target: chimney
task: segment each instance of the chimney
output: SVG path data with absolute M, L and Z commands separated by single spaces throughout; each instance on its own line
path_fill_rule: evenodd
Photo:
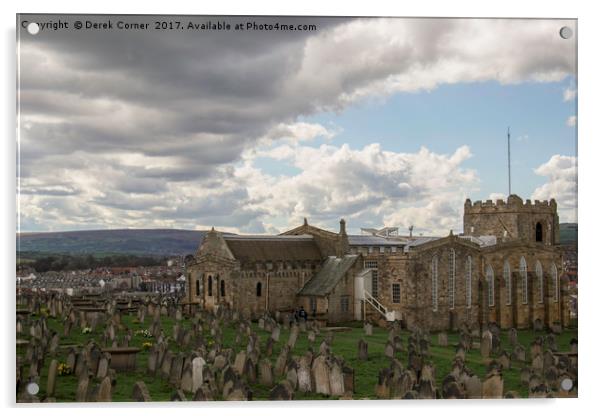
M 342 235 L 346 235 L 346 223 L 344 219 L 341 219 L 340 222 L 340 229 L 339 234 Z

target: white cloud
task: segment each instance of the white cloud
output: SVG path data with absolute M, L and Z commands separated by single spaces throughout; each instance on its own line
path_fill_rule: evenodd
M 576 125 L 577 121 L 577 116 L 573 115 L 568 118 L 566 122 L 566 125 L 570 127 L 574 127 Z
M 324 110 L 340 110 L 369 96 L 384 99 L 392 94 L 432 90 L 443 84 L 493 81 L 508 83 L 557 81 L 574 73 L 575 41 L 562 40 L 557 34 L 558 25 L 574 26 L 574 21 L 486 19 L 315 19 L 321 30 L 273 35 L 244 36 L 222 33 L 218 40 L 193 33 L 126 33 L 121 31 L 74 33 L 63 32 L 40 38 L 22 37 L 18 48 L 21 52 L 20 95 L 22 190 L 20 208 L 23 230 L 123 227 L 194 227 L 215 225 L 224 229 L 257 232 L 279 229 L 306 215 L 331 228 L 331 221 L 346 215 L 361 225 L 406 224 L 410 221 L 427 232 L 447 232 L 461 221 L 460 209 L 468 190 L 478 182 L 475 173 L 461 167 L 471 152 L 464 146 L 451 155 L 438 155 L 425 148 L 416 153 L 387 152 L 374 143 L 358 150 L 325 145 L 313 149 L 304 145 L 328 142 L 340 131 L 335 127 L 299 121 Z M 293 165 L 300 173 L 285 179 L 263 174 L 252 162 L 260 155 Z
M 543 185 L 535 189 L 531 199 L 546 200 L 554 198 L 557 203 L 561 222 L 575 222 L 577 219 L 577 158 L 573 156 L 554 155 L 545 163 L 534 170 L 537 175 L 547 177 L 547 182 Z
M 297 175 L 276 178 L 262 173 L 258 168 L 253 166 L 251 157 L 237 172 L 237 176 L 247 178 L 249 196 L 269 211 L 268 218 L 287 218 L 286 222 L 279 225 L 281 229 L 296 225 L 306 216 L 315 224 L 330 228 L 343 216 L 349 221 L 350 227 L 391 225 L 406 226 L 413 224 L 425 233 L 445 233 L 452 229 L 461 229 L 461 210 L 464 199 L 477 184 L 478 179 L 474 171 L 462 167 L 463 162 L 472 157 L 469 148 L 463 145 L 450 155 L 437 154 L 423 147 L 417 153 L 400 153 L 385 151 L 377 144 L 370 144 L 356 151 L 347 145 L 338 147 L 323 144 L 318 148 L 302 146 L 282 146 L 272 151 L 276 159 L 287 162 L 302 171 Z M 259 153 L 265 157 L 269 153 Z
M 577 94 L 577 90 L 576 89 L 571 87 L 567 87 L 563 92 L 563 100 L 566 102 L 574 100 Z

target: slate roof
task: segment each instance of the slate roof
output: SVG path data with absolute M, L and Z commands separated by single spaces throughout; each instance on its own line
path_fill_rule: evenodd
M 482 247 L 485 247 L 497 244 L 497 237 L 493 235 L 485 235 L 481 236 L 477 236 L 479 237 L 471 236 L 460 236 L 460 238 L 466 239 L 472 242 L 477 244 Z
M 321 270 L 311 279 L 310 279 L 298 293 L 298 295 L 305 296 L 324 296 L 328 295 L 345 275 L 350 268 L 354 265 L 359 256 L 357 255 L 346 255 L 343 257 L 334 257 L 332 256 L 325 260 Z
M 368 235 L 349 235 L 348 238 L 350 246 L 401 246 L 405 245 L 407 241 L 404 239 L 395 239 L 382 237 L 378 236 Z
M 236 259 L 242 262 L 265 261 L 310 261 L 323 259 L 313 236 L 307 235 L 264 236 L 258 235 L 224 235 L 224 239 L 228 247 Z

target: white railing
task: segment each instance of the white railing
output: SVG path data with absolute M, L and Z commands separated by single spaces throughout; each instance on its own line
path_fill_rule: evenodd
M 364 291 L 364 302 L 369 304 L 374 308 L 382 315 L 386 318 L 387 318 L 387 308 L 383 305 L 367 291 Z

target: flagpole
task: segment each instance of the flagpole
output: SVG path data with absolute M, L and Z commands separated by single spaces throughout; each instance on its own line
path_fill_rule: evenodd
M 511 176 L 510 147 L 510 127 L 508 127 L 507 134 L 507 143 L 508 163 L 508 191 L 509 197 L 511 194 Z

